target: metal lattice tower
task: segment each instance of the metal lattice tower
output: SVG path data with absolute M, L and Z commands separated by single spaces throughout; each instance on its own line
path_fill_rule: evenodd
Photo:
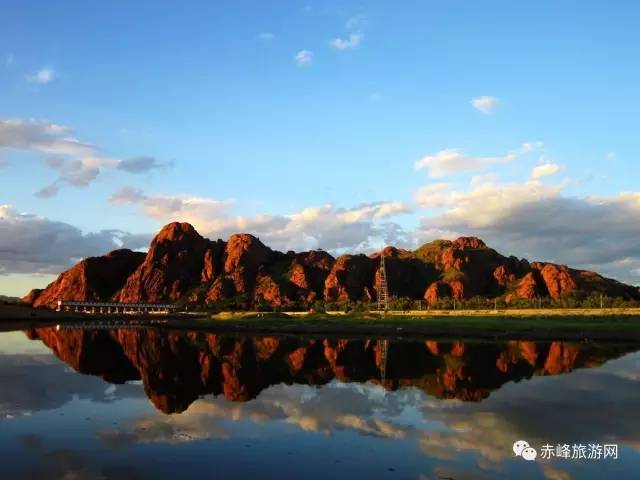
M 381 381 L 383 385 L 386 381 L 387 358 L 388 354 L 388 344 L 389 342 L 387 338 L 383 340 L 378 340 L 377 342 L 380 353 L 380 373 Z
M 377 297 L 378 303 L 378 311 L 384 311 L 388 310 L 388 286 L 387 279 L 384 253 L 381 253 L 380 267 L 379 271 L 380 277 L 380 283 Z

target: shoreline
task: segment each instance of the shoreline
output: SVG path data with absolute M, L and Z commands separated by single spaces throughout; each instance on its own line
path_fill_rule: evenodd
M 59 325 L 63 328 L 155 328 L 205 331 L 246 335 L 279 335 L 358 336 L 389 338 L 434 338 L 502 340 L 517 339 L 526 340 L 621 341 L 640 341 L 640 309 L 595 309 L 501 310 L 388 312 L 383 315 L 372 313 L 342 313 L 310 314 L 306 312 L 285 313 L 231 312 L 214 315 L 187 313 L 167 315 L 108 315 L 59 312 L 20 305 L 2 305 L 0 309 L 0 331 L 16 330 Z

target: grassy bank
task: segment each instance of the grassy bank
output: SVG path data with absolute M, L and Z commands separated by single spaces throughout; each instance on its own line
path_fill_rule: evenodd
M 248 334 L 285 334 L 367 336 L 474 338 L 498 339 L 513 338 L 540 340 L 604 340 L 617 341 L 627 340 L 640 341 L 640 309 L 527 309 L 515 310 L 442 310 L 371 313 L 346 313 L 340 312 L 318 313 L 291 312 L 287 313 L 228 312 L 211 315 L 199 314 L 163 316 L 164 325 L 171 328 L 207 330 Z M 28 325 L 65 323 L 89 325 L 93 322 L 108 322 L 112 320 L 139 322 L 161 320 L 156 316 L 123 316 L 115 317 L 77 313 L 72 314 L 43 310 L 36 310 L 22 306 L 0 306 L 0 327 L 7 327 L 11 324 Z
M 591 340 L 640 340 L 640 314 L 607 314 L 599 312 L 595 315 L 571 313 L 565 314 L 559 310 L 552 315 L 547 312 L 541 316 L 534 311 L 521 311 L 514 315 L 508 313 L 454 312 L 450 311 L 433 313 L 417 312 L 378 314 L 317 314 L 295 315 L 272 313 L 230 313 L 214 315 L 210 317 L 186 320 L 194 328 L 203 328 L 224 331 L 271 334 L 280 333 L 302 334 L 394 336 L 446 337 L 451 338 L 468 337 L 494 339 L 514 338 L 548 340 L 552 339 Z M 184 327 L 186 321 L 180 321 Z

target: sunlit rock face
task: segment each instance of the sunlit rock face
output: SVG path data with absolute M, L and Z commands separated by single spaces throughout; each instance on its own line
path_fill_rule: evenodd
M 28 331 L 29 338 L 39 339 L 61 359 L 78 372 L 101 376 L 108 382 L 119 383 L 129 380 L 142 380 L 146 393 L 156 408 L 165 413 L 181 412 L 203 394 L 224 395 L 228 400 L 243 402 L 254 398 L 271 385 L 288 384 L 322 385 L 334 380 L 378 384 L 388 390 L 417 388 L 434 397 L 467 401 L 481 401 L 507 382 L 516 381 L 536 375 L 555 375 L 569 372 L 577 368 L 596 366 L 634 349 L 629 346 L 600 346 L 582 343 L 514 341 L 499 343 L 477 343 L 430 341 L 399 342 L 367 339 L 314 339 L 283 337 L 241 337 L 201 332 L 171 331 L 148 329 L 97 330 L 41 328 Z
M 274 251 L 251 234 L 234 234 L 226 241 L 204 239 L 190 224 L 174 222 L 164 227 L 153 240 L 147 254 L 125 250 L 114 251 L 104 256 L 85 259 L 61 275 L 43 291 L 33 290 L 22 301 L 37 307 L 54 307 L 58 300 L 117 300 L 123 302 L 189 302 L 201 305 L 235 301 L 235 308 L 253 308 L 262 305 L 284 308 L 295 307 L 309 308 L 317 301 L 375 301 L 381 285 L 380 256 L 385 256 L 389 292 L 392 296 L 425 300 L 430 306 L 450 297 L 461 300 L 478 296 L 503 299 L 508 303 L 522 299 L 549 298 L 556 300 L 572 294 L 586 296 L 593 293 L 640 300 L 639 288 L 605 278 L 596 273 L 572 269 L 563 265 L 535 262 L 501 255 L 476 237 L 462 237 L 453 241 L 437 240 L 423 245 L 414 251 L 389 247 L 370 255 L 343 255 L 336 259 L 322 249 L 299 253 Z
M 22 300 L 36 307 L 43 307 L 56 308 L 58 300 L 88 301 L 109 298 L 115 295 L 129 277 L 141 264 L 145 258 L 145 253 L 136 252 L 126 249 L 120 249 L 99 257 L 91 257 L 83 260 L 70 269 L 64 272 L 43 291 L 32 290 L 28 296 Z
M 144 260 L 134 273 L 127 279 L 117 297 L 120 302 L 149 302 L 174 301 L 185 295 L 188 291 L 199 283 L 203 269 L 205 253 L 208 241 L 199 235 L 190 224 L 174 222 L 164 227 L 153 240 Z

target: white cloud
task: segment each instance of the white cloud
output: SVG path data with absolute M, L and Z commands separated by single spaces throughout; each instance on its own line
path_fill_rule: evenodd
M 119 230 L 104 230 L 92 233 L 84 233 L 79 229 L 69 224 L 51 220 L 31 214 L 20 213 L 9 205 L 0 205 L 0 275 L 19 273 L 36 274 L 58 273 L 84 257 L 103 254 L 114 249 L 125 247 L 134 249 L 147 247 L 150 239 L 150 235 L 135 235 Z
M 10 119 L 0 119 L 0 148 L 8 148 L 26 150 L 36 150 L 47 154 L 81 156 L 94 154 L 98 148 L 93 145 L 81 142 L 71 136 L 71 129 L 68 127 L 44 121 L 30 119 L 26 120 L 8 118 Z
M 313 58 L 313 54 L 310 50 L 303 49 L 298 52 L 294 57 L 294 59 L 295 63 L 299 66 L 307 66 L 311 65 Z
M 489 96 L 480 96 L 472 99 L 470 102 L 473 107 L 479 111 L 485 114 L 490 114 L 494 112 L 498 108 L 500 101 L 497 97 Z
M 355 32 L 350 34 L 347 38 L 343 38 L 337 37 L 330 41 L 331 46 L 338 50 L 352 49 L 358 46 L 363 38 L 363 34 Z
M 47 84 L 57 78 L 57 77 L 53 69 L 49 67 L 43 67 L 35 73 L 27 76 L 27 81 L 34 83 L 43 84 Z
M 434 216 L 423 217 L 418 235 L 424 240 L 432 239 L 432 231 L 449 231 L 457 235 L 476 235 L 501 252 L 538 260 L 553 261 L 579 268 L 585 268 L 629 282 L 639 283 L 632 270 L 640 267 L 640 247 L 637 242 L 640 231 L 640 222 L 633 220 L 640 218 L 640 192 L 627 192 L 609 197 L 574 198 L 563 195 L 566 184 L 544 184 L 537 180 L 530 180 L 523 183 L 503 183 L 488 180 L 472 184 L 470 190 L 457 190 L 445 184 L 431 184 L 417 194 L 417 202 L 421 207 L 440 209 Z
M 12 53 L 8 53 L 6 54 L 5 55 L 5 65 L 8 67 L 12 66 L 15 60 L 15 58 L 13 54 Z
M 140 189 L 129 187 L 124 187 L 116 192 L 111 196 L 110 201 L 113 205 L 142 204 L 145 215 L 164 222 L 169 222 L 179 219 L 201 227 L 205 226 L 209 228 L 219 224 L 218 218 L 226 215 L 225 211 L 235 203 L 230 200 L 219 200 L 183 194 L 173 195 L 147 195 Z
M 543 146 L 542 142 L 524 143 L 520 148 L 501 156 L 489 157 L 474 157 L 463 154 L 459 149 L 453 148 L 442 150 L 430 155 L 426 156 L 415 162 L 415 170 L 427 169 L 430 177 L 434 178 L 481 169 L 494 164 L 505 164 L 510 162 Z
M 531 181 L 521 184 L 500 184 L 489 181 L 482 183 L 476 183 L 472 190 L 466 191 L 460 191 L 452 190 L 450 185 L 442 183 L 435 184 L 425 187 L 419 192 L 428 192 L 416 198 L 420 206 L 446 209 L 445 218 L 452 224 L 463 224 L 471 228 L 483 228 L 522 205 L 554 197 L 560 192 L 561 186 L 549 186 L 536 181 Z
M 425 186 L 418 190 L 416 194 L 416 200 L 419 205 L 426 208 L 437 207 L 444 205 L 448 200 L 450 184 L 446 183 L 433 183 Z
M 276 36 L 272 33 L 268 32 L 263 32 L 258 35 L 258 39 L 264 41 L 269 41 L 274 39 L 275 37 Z
M 552 163 L 543 163 L 533 168 L 531 175 L 532 179 L 538 179 L 547 176 L 551 176 L 559 173 L 561 169 L 560 165 Z
M 39 190 L 36 195 L 41 198 L 52 197 L 65 185 L 71 185 L 77 187 L 87 187 L 106 168 L 116 168 L 129 173 L 139 173 L 165 167 L 170 164 L 159 163 L 154 157 L 143 156 L 125 160 L 110 159 L 101 156 L 99 148 L 95 145 L 80 141 L 72 136 L 72 128 L 46 121 L 27 119 L 0 119 L 0 149 L 32 151 L 52 156 L 45 160 L 47 165 L 58 172 L 58 177 L 50 184 Z
M 404 231 L 388 220 L 394 216 L 410 212 L 411 207 L 401 202 L 378 202 L 359 205 L 347 209 L 337 208 L 331 204 L 306 208 L 288 215 L 259 214 L 251 217 L 232 214 L 233 201 L 182 195 L 149 195 L 138 189 L 127 187 L 116 192 L 110 199 L 111 203 L 117 205 L 141 205 L 144 213 L 148 216 L 164 223 L 177 220 L 192 223 L 203 235 L 213 238 L 226 238 L 233 233 L 244 232 L 255 234 L 271 247 L 282 250 L 305 250 L 318 247 L 336 251 L 343 249 L 367 250 L 376 243 L 403 241 Z

